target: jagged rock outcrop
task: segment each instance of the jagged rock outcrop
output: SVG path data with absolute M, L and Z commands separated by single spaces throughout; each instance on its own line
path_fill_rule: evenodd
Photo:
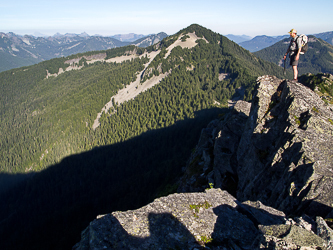
M 302 227 L 303 225 L 285 217 L 284 213 L 270 207 L 265 206 L 259 202 L 239 202 L 227 192 L 219 189 L 210 189 L 203 193 L 188 193 L 174 194 L 157 199 L 153 202 L 139 209 L 125 212 L 114 212 L 110 214 L 100 216 L 95 220 L 82 232 L 81 241 L 75 245 L 73 249 L 180 249 L 298 249 L 302 247 L 306 249 L 324 249 L 328 244 L 313 232 L 310 225 L 308 230 Z
M 248 114 L 248 105 L 241 101 L 237 103 L 234 110 L 223 119 L 214 121 L 203 131 L 199 143 L 186 168 L 186 173 L 178 190 L 182 192 L 200 191 L 212 184 L 217 187 L 227 190 L 241 201 L 250 200 L 259 200 L 288 214 L 299 214 L 306 213 L 312 216 L 319 215 L 325 217 L 332 209 L 333 189 L 333 113 L 331 108 L 313 91 L 300 83 L 278 79 L 270 76 L 264 76 L 258 79 L 258 83 L 251 106 L 251 110 Z M 199 166 L 209 166 L 207 169 Z
M 195 151 L 191 156 L 185 169 L 184 176 L 179 188 L 178 192 L 195 192 L 202 191 L 210 185 L 228 190 L 232 195 L 236 195 L 237 181 L 237 157 L 236 152 L 250 111 L 251 105 L 250 103 L 243 101 L 238 101 L 235 105 L 233 110 L 225 116 L 222 120 L 213 120 L 208 126 L 202 130 L 198 144 Z
M 252 104 L 239 100 L 232 110 L 217 120 L 212 121 L 202 132 L 197 147 L 189 159 L 179 186 L 178 193 L 157 199 L 146 206 L 136 210 L 109 214 L 100 216 L 83 231 L 81 240 L 72 249 L 333 249 L 333 230 L 326 224 L 331 221 L 322 218 L 333 218 L 333 168 L 333 115 L 332 108 L 322 100 L 315 92 L 299 83 L 268 76 L 259 77 Z
M 298 211 L 305 211 L 310 214 L 325 216 L 332 210 L 333 166 L 332 152 L 333 138 L 332 110 L 323 102 L 317 94 L 302 84 L 274 79 L 261 78 L 256 95 L 252 104 L 251 112 L 245 128 L 242 137 L 237 153 L 238 165 L 238 174 L 239 180 L 237 190 L 237 196 L 240 200 L 249 199 L 260 199 L 266 204 L 284 211 L 289 214 Z

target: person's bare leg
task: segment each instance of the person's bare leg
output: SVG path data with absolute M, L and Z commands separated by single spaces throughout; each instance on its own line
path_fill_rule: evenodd
M 292 66 L 294 74 L 294 80 L 297 80 L 298 73 L 297 66 Z

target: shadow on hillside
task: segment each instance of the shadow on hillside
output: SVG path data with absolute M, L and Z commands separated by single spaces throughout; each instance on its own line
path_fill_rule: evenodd
M 60 163 L 34 175 L 0 196 L 0 235 L 8 240 L 0 243 L 0 249 L 70 249 L 80 238 L 80 232 L 99 214 L 109 213 L 116 210 L 126 210 L 138 208 L 152 201 L 156 196 L 158 192 L 163 193 L 166 185 L 174 182 L 181 174 L 181 170 L 185 165 L 191 151 L 197 144 L 201 129 L 207 126 L 210 121 L 217 118 L 217 115 L 228 110 L 215 108 L 196 112 L 196 118 L 180 121 L 170 127 L 150 131 L 124 142 L 96 148 L 90 151 L 64 158 Z M 0 175 L 0 179 L 9 179 L 15 176 Z
M 0 176 L 0 194 L 9 190 L 19 183 L 34 175 L 34 173 L 20 174 L 15 174 L 1 173 Z

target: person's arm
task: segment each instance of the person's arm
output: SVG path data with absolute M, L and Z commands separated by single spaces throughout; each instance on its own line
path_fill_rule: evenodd
M 288 54 L 290 51 L 290 47 L 288 47 L 288 49 L 283 58 L 283 60 L 286 60 L 286 58 Z

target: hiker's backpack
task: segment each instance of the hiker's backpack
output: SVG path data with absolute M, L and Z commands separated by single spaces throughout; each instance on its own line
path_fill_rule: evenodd
M 308 37 L 304 34 L 302 34 L 298 36 L 297 40 L 300 39 L 301 39 L 301 43 L 302 45 L 301 49 L 300 54 L 305 54 L 303 53 L 307 52 L 308 48 Z

